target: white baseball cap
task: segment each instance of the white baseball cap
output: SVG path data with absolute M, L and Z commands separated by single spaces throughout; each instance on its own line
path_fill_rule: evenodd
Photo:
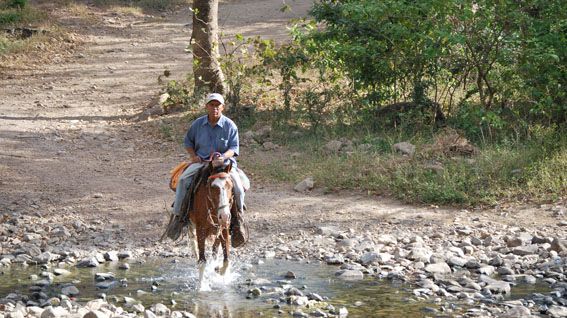
M 207 104 L 212 101 L 215 100 L 219 102 L 223 105 L 225 104 L 225 101 L 222 95 L 217 93 L 211 93 L 213 94 L 209 94 L 206 99 L 206 103 L 204 104 Z

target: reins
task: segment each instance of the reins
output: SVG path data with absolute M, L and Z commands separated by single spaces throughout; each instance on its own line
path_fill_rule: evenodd
M 226 240 L 224 236 L 221 228 L 219 224 L 215 222 L 212 217 L 212 212 L 214 205 L 211 194 L 211 189 L 210 185 L 207 185 L 207 199 L 206 204 L 207 212 L 210 224 L 217 230 L 217 237 L 220 236 Z M 215 174 L 208 177 L 208 180 L 220 179 L 224 178 L 228 178 L 231 176 L 225 172 L 221 172 Z M 224 207 L 224 205 L 216 208 L 217 212 Z M 229 198 L 229 206 L 231 200 Z M 218 219 L 218 214 L 217 217 Z

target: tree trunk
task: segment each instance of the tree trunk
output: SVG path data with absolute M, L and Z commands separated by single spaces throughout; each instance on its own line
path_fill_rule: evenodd
M 214 92 L 222 94 L 226 93 L 226 87 L 224 81 L 224 77 L 218 61 L 219 55 L 218 24 L 218 0 L 193 0 L 193 31 L 192 36 L 193 40 L 192 47 L 194 62 L 194 67 L 195 93 L 200 94 L 204 92 Z

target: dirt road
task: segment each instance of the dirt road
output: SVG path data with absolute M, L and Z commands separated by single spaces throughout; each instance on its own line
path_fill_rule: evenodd
M 0 213 L 17 212 L 94 222 L 122 231 L 121 239 L 115 237 L 118 243 L 135 247 L 155 242 L 162 230 L 166 210 L 173 198 L 173 193 L 167 188 L 168 171 L 185 155 L 179 141 L 168 142 L 154 136 L 156 121 L 138 121 L 131 118 L 145 109 L 160 91 L 158 77 L 166 68 L 172 72 L 171 78 L 182 79 L 190 69 L 190 56 L 184 52 L 190 33 L 190 13 L 186 10 L 166 18 L 140 17 L 96 11 L 96 24 L 79 23 L 63 9 L 59 14 L 64 25 L 79 34 L 86 43 L 69 58 L 54 56 L 53 63 L 29 70 L 12 70 L 0 77 Z M 248 196 L 249 216 L 253 232 L 253 241 L 258 241 L 272 233 L 292 233 L 330 223 L 358 231 L 407 231 L 409 225 L 426 229 L 455 222 L 468 223 L 469 219 L 480 218 L 531 226 L 533 209 L 486 211 L 470 211 L 407 206 L 387 199 L 348 194 L 342 196 L 317 194 L 296 194 L 285 186 L 256 184 Z M 304 16 L 309 8 L 309 1 L 290 1 L 292 11 L 283 13 L 279 10 L 282 4 L 280 0 L 264 1 L 232 1 L 220 5 L 220 24 L 226 37 L 239 33 L 249 36 L 258 35 L 280 39 L 286 35 L 285 25 L 290 18 Z M 536 225 L 544 227 L 557 221 L 546 211 Z

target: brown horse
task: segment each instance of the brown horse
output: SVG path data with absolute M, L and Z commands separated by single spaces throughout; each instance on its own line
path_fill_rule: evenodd
M 212 162 L 208 166 L 203 167 L 194 180 L 194 190 L 194 201 L 192 206 L 192 210 L 189 214 L 190 224 L 189 228 L 190 236 L 190 242 L 193 246 L 193 250 L 198 257 L 198 261 L 200 265 L 200 281 L 202 282 L 203 275 L 206 263 L 205 252 L 205 244 L 207 240 L 213 240 L 212 252 L 215 257 L 219 244 L 221 244 L 223 249 L 224 259 L 223 265 L 220 270 L 221 274 L 225 273 L 229 263 L 229 256 L 231 240 L 230 234 L 231 210 L 234 201 L 233 194 L 233 183 L 229 174 L 232 167 L 231 163 L 225 167 L 213 167 Z M 195 247 L 196 240 L 197 250 Z

